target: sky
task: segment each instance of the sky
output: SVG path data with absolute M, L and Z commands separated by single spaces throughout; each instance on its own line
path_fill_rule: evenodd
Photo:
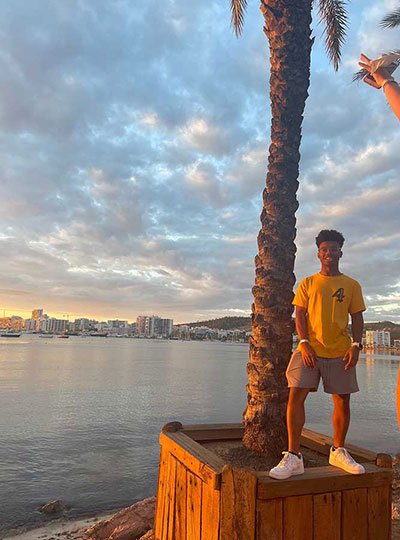
M 53 316 L 135 319 L 138 314 L 156 314 L 183 322 L 250 313 L 258 232 L 270 137 L 269 54 L 259 2 L 250 0 L 243 34 L 238 40 L 230 26 L 229 0 L 166 0 L 161 4 L 153 0 L 3 0 L 0 9 L 0 314 L 28 316 L 31 309 L 42 307 Z M 298 196 L 296 278 L 319 271 L 314 238 L 321 228 L 335 228 L 346 236 L 341 270 L 361 282 L 368 307 L 365 317 L 367 321 L 390 320 L 400 323 L 400 239 L 399 216 L 400 188 L 400 126 L 388 107 L 382 92 L 351 81 L 361 51 L 373 57 L 399 46 L 400 30 L 379 30 L 379 19 L 398 4 L 397 0 L 353 0 L 349 5 L 349 28 L 341 68 L 336 74 L 325 55 L 321 26 L 314 13 L 311 85 L 305 111 Z

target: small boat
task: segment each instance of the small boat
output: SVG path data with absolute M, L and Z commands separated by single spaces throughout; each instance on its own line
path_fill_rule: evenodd
M 54 336 L 53 334 L 39 334 L 38 337 L 41 338 L 51 339 L 55 337 Z
M 7 338 L 19 338 L 21 335 L 21 333 L 9 332 L 5 332 L 0 334 L 0 337 Z
M 57 337 L 63 339 L 68 339 L 70 336 L 66 334 L 60 334 L 62 335 L 58 335 Z

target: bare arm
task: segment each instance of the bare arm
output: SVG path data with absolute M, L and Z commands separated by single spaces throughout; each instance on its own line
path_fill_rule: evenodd
M 353 341 L 361 343 L 362 339 L 363 329 L 364 324 L 362 312 L 359 312 L 351 314 L 352 328 L 352 333 Z M 346 364 L 345 367 L 346 370 L 352 368 L 357 364 L 359 357 L 360 351 L 357 346 L 351 346 L 346 353 L 343 359 Z
M 388 102 L 397 118 L 400 120 L 400 87 L 396 82 L 386 84 L 384 88 L 384 92 Z
M 361 344 L 363 331 L 364 324 L 363 317 L 363 313 L 361 312 L 356 312 L 358 313 L 351 314 L 352 326 L 352 333 L 353 341 L 356 342 L 360 342 Z
M 300 341 L 308 338 L 307 309 L 296 305 L 296 316 L 295 320 L 296 324 L 296 330 Z M 299 349 L 301 353 L 304 364 L 309 367 L 315 367 L 316 363 L 316 357 L 315 352 L 311 346 L 307 341 L 303 343 L 299 344 Z
M 302 307 L 296 306 L 296 316 L 295 321 L 296 325 L 296 329 L 299 339 L 300 340 L 304 339 L 308 339 L 308 335 L 307 314 L 307 309 Z

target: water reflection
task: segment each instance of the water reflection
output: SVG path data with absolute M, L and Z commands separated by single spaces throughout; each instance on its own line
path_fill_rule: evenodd
M 0 522 L 3 526 L 20 524 L 38 517 L 36 510 L 40 503 L 59 498 L 66 500 L 73 514 L 122 506 L 152 493 L 155 488 L 158 457 L 158 436 L 160 428 L 166 421 L 177 420 L 188 423 L 240 422 L 245 404 L 246 364 L 248 356 L 248 345 L 232 344 L 86 338 L 71 338 L 67 340 L 43 340 L 32 337 L 16 343 L 0 343 L 0 431 L 0 481 L 1 491 Z M 352 422 L 349 438 L 354 443 L 376 450 L 395 451 L 400 449 L 395 410 L 395 387 L 400 358 L 391 355 L 367 356 L 360 358 L 358 374 L 361 391 L 352 397 Z M 307 427 L 331 434 L 331 399 L 321 391 L 307 400 Z

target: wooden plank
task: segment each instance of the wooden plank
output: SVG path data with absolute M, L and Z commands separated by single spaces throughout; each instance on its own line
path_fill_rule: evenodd
M 368 528 L 367 488 L 360 488 L 362 489 L 347 490 L 342 493 L 342 540 L 367 540 Z
M 222 473 L 221 500 L 221 518 L 220 540 L 255 540 L 256 504 L 256 500 L 257 480 L 256 475 L 247 470 L 225 466 Z
M 196 441 L 228 440 L 242 440 L 244 432 L 244 427 L 242 423 L 233 423 L 231 424 L 209 424 L 187 425 L 183 426 L 183 433 L 184 433 L 191 438 Z
M 305 428 L 302 430 L 301 445 L 321 453 L 325 455 L 329 455 L 330 449 L 333 443 L 333 438 Z M 377 454 L 369 450 L 357 446 L 350 443 L 346 443 L 346 448 L 352 455 L 355 459 L 361 462 L 375 462 Z
M 243 437 L 244 427 L 242 423 L 221 423 L 219 424 L 195 424 L 183 426 L 183 432 L 191 437 L 195 440 L 219 440 L 240 439 Z M 329 455 L 330 448 L 333 443 L 332 437 L 304 428 L 302 432 L 302 445 L 315 450 L 325 455 Z M 362 462 L 374 462 L 376 458 L 377 454 L 369 450 L 357 446 L 350 443 L 345 446 L 355 458 Z
M 313 540 L 313 499 L 311 495 L 296 497 L 288 497 L 283 500 L 283 540 Z
M 161 447 L 160 454 L 159 472 L 157 488 L 156 506 L 155 523 L 155 536 L 156 540 L 161 540 L 162 536 L 162 531 L 165 507 L 166 505 L 166 484 L 168 473 L 168 457 L 169 453 L 166 449 Z
M 313 508 L 314 540 L 341 540 L 341 492 L 333 492 L 313 496 Z
M 170 484 L 170 480 L 169 476 L 170 472 L 170 462 L 173 458 L 168 452 L 165 462 L 164 467 L 165 471 L 164 478 L 164 500 L 162 516 L 162 522 L 160 528 L 160 540 L 166 540 L 167 538 L 168 525 L 169 509 L 170 500 L 169 491 L 171 486 Z
M 178 462 L 176 464 L 176 482 L 175 505 L 175 513 L 174 534 L 167 539 L 170 540 L 186 540 L 186 510 L 187 484 L 186 486 L 187 478 L 187 470 L 185 466 Z
M 211 485 L 216 489 L 220 487 L 221 474 L 224 463 L 222 459 L 212 452 L 206 449 L 183 433 L 182 432 L 170 433 L 165 433 L 161 432 L 160 437 L 160 444 L 164 447 L 181 462 L 192 472 Z
M 213 441 L 238 440 L 242 440 L 245 428 L 241 427 L 236 429 L 226 429 L 216 430 L 212 429 L 196 430 L 192 430 L 184 429 L 182 432 L 191 438 L 196 441 Z
M 194 540 L 201 540 L 201 518 L 202 496 L 202 481 L 195 475 L 188 471 L 187 474 L 187 510 L 186 508 L 187 523 L 186 527 L 187 531 L 187 538 Z
M 369 488 L 368 492 L 368 540 L 390 540 L 391 534 L 391 486 L 379 486 L 381 487 Z
M 182 427 L 183 431 L 201 431 L 205 430 L 216 431 L 222 431 L 226 430 L 227 431 L 231 430 L 244 429 L 243 424 L 241 423 L 217 423 L 213 424 L 187 424 Z
M 282 540 L 283 536 L 283 504 L 282 499 L 276 499 L 272 500 L 258 500 L 257 503 L 256 528 L 256 540 Z
M 367 473 L 360 475 L 352 475 L 338 468 L 329 466 L 325 467 L 318 467 L 306 469 L 304 475 L 294 476 L 286 480 L 275 480 L 268 477 L 268 472 L 257 472 L 258 482 L 258 489 L 257 498 L 262 499 L 271 499 L 296 495 L 316 494 L 335 491 L 365 487 L 372 487 L 391 484 L 392 478 L 392 471 L 389 469 L 383 469 L 371 464 L 364 464 Z
M 387 468 L 392 468 L 393 464 L 393 460 L 391 455 L 383 453 L 378 453 L 376 459 L 375 463 L 378 467 Z
M 220 507 L 220 501 L 221 491 L 214 489 L 203 481 L 202 484 L 202 509 L 201 524 L 202 540 L 219 540 L 219 529 Z
M 163 540 L 172 540 L 174 537 L 175 511 L 176 499 L 176 473 L 178 461 L 170 454 L 169 456 L 168 479 L 168 511 L 167 518 L 164 523 L 163 528 Z

